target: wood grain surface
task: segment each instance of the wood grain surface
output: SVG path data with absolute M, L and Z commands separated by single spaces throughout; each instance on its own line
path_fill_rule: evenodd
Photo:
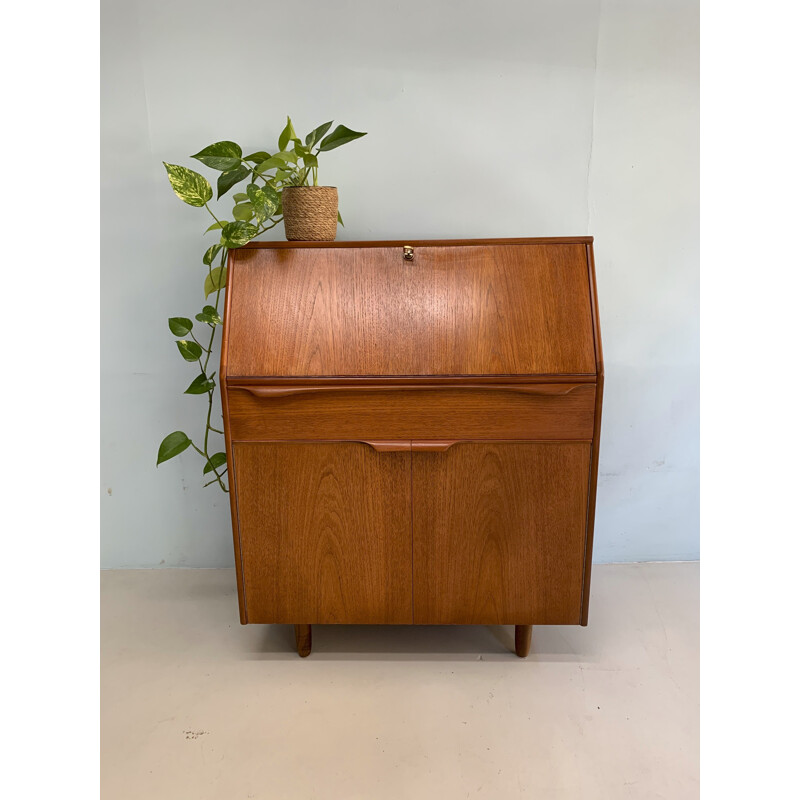
M 241 443 L 233 445 L 247 620 L 251 623 L 315 624 L 320 623 L 408 623 L 412 622 L 411 527 L 411 452 L 380 452 L 364 443 L 340 442 L 336 443 Z
M 517 657 L 524 658 L 529 655 L 532 636 L 532 627 L 529 625 L 515 625 L 515 650 Z
M 305 243 L 254 243 L 230 254 L 220 371 L 241 621 L 294 624 L 299 653 L 310 653 L 312 623 L 514 624 L 518 655 L 530 648 L 530 624 L 587 624 L 604 374 L 591 236 L 551 239 Z M 403 260 L 403 245 L 414 247 L 414 261 Z
M 229 272 L 225 297 L 225 306 L 220 355 L 219 375 L 226 457 L 226 463 L 228 467 L 227 478 L 229 491 L 228 496 L 231 513 L 235 568 L 240 623 L 244 626 L 248 622 L 247 617 L 241 559 L 241 546 L 236 497 L 235 474 L 233 467 L 233 455 L 231 435 L 230 412 L 228 406 L 228 399 L 229 395 L 226 378 L 227 366 L 227 340 L 229 329 L 228 321 L 230 310 L 231 286 L 231 276 Z M 232 259 L 229 253 L 227 261 L 229 271 Z
M 585 243 L 565 244 L 508 244 L 416 247 L 414 262 L 403 260 L 401 247 L 337 248 L 244 248 L 233 253 L 231 270 L 235 275 L 228 334 L 227 376 L 360 376 L 595 374 L 595 361 Z
M 426 624 L 578 624 L 580 619 L 591 445 L 582 443 L 499 443 L 461 442 L 442 452 L 415 452 L 412 447 L 414 509 L 413 514 L 414 540 L 413 544 L 414 622 Z
M 581 625 L 588 626 L 590 591 L 597 489 L 604 382 L 604 368 L 602 342 L 599 318 L 599 309 L 595 265 L 592 242 L 586 244 L 593 330 L 594 335 L 597 381 L 595 397 L 594 425 L 592 439 L 592 460 L 590 474 L 587 513 L 587 530 L 584 560 L 584 577 L 583 581 Z
M 297 242 L 277 240 L 267 241 L 251 241 L 241 249 L 295 249 L 318 248 L 355 249 L 395 247 L 403 247 L 409 245 L 413 247 L 433 246 L 516 245 L 547 244 L 592 244 L 593 236 L 577 236 L 575 237 L 519 237 L 497 238 L 445 239 L 424 239 L 344 241 L 325 242 L 321 241 Z
M 595 405 L 595 384 L 547 384 L 544 389 L 570 390 L 564 394 L 534 394 L 488 386 L 472 387 L 415 388 L 389 387 L 369 390 L 341 387 L 343 391 L 292 394 L 262 398 L 244 388 L 228 385 L 228 427 L 233 441 L 296 439 L 575 439 L 590 440 L 592 435 Z
M 300 657 L 306 657 L 310 654 L 312 647 L 312 629 L 311 625 L 305 624 L 297 624 L 294 626 L 295 634 L 295 640 L 297 652 Z

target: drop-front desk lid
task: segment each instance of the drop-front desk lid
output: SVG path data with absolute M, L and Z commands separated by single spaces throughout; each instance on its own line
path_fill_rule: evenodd
M 561 239 L 534 239 L 313 243 L 264 242 L 232 251 L 229 263 L 224 369 L 229 380 L 238 378 L 364 376 L 496 376 L 594 375 L 598 369 L 592 282 L 591 237 Z M 403 246 L 413 247 L 413 258 L 409 260 Z

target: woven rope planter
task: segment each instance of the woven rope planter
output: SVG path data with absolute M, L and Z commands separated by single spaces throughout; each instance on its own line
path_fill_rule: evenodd
M 286 238 L 290 241 L 335 241 L 337 232 L 338 194 L 337 187 L 310 186 L 308 187 L 288 187 L 283 190 L 282 199 Z

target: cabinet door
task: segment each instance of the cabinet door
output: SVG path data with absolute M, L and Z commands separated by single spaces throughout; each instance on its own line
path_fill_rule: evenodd
M 458 442 L 443 452 L 416 450 L 417 443 L 412 444 L 414 561 L 414 622 L 429 624 L 576 624 L 580 623 L 591 446 L 587 443 L 501 442 Z
M 594 340 L 586 243 L 514 243 L 502 242 L 439 246 L 416 245 L 413 262 L 404 259 L 402 245 L 367 247 L 240 248 L 233 251 L 226 328 L 227 377 L 268 376 L 362 376 L 594 374 L 597 368 Z
M 253 623 L 408 623 L 412 622 L 410 452 L 382 452 L 363 442 L 261 442 L 233 444 L 240 542 L 247 621 Z

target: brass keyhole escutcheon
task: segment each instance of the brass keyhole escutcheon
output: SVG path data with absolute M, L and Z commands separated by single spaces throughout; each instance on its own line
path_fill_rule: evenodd
M 414 258 L 414 250 L 412 246 L 407 245 L 403 247 L 403 258 L 408 261 L 412 261 Z

